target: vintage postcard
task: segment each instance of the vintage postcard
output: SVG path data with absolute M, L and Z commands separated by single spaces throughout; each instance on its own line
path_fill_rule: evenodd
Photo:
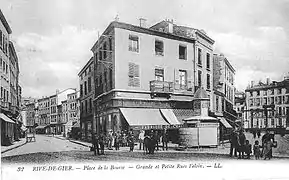
M 200 1 L 192 0 L 151 1 L 131 0 L 122 1 L 112 0 L 105 1 L 93 0 L 0 0 L 0 76 L 1 94 L 0 98 L 1 138 L 1 178 L 5 180 L 16 179 L 88 178 L 125 179 L 176 179 L 180 178 L 193 179 L 279 180 L 288 179 L 289 151 L 289 1 L 209 0 Z

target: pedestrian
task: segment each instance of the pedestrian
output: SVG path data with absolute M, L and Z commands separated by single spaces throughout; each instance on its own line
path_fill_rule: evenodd
M 166 129 L 164 129 L 162 136 L 162 141 L 163 147 L 162 145 L 163 151 L 166 150 L 167 152 L 168 148 L 168 134 Z
M 241 130 L 239 131 L 238 142 L 238 149 L 239 155 L 238 159 L 244 159 L 244 150 L 246 138 L 243 132 L 243 130 Z
M 258 130 L 257 133 L 258 138 L 260 138 L 261 134 L 260 130 Z
M 127 140 L 127 135 L 124 131 L 122 138 L 123 143 L 123 147 L 126 147 L 128 145 Z
M 145 131 L 143 130 L 141 130 L 139 134 L 139 139 L 138 137 L 139 141 L 139 150 L 143 149 L 144 151 L 144 145 Z
M 250 159 L 250 156 L 252 152 L 252 146 L 249 142 L 249 140 L 246 140 L 245 142 L 244 151 L 247 157 L 247 159 Z
M 267 128 L 266 132 L 262 137 L 262 143 L 263 149 L 262 154 L 265 155 L 264 149 L 265 151 L 266 147 L 264 146 L 268 145 L 266 143 L 270 141 L 270 142 L 273 141 L 274 143 L 274 134 L 270 134 L 270 132 Z M 273 150 L 269 151 L 270 155 L 270 158 L 272 158 L 273 154 L 272 155 L 272 151 Z
M 99 139 L 98 142 L 99 140 L 100 151 L 100 155 L 104 155 L 104 151 L 105 137 L 104 133 L 100 133 Z
M 128 144 L 130 148 L 130 150 L 128 151 L 133 152 L 134 148 L 134 135 L 132 130 L 129 131 L 131 132 L 129 132 L 127 140 L 128 140 Z
M 234 152 L 234 156 L 237 157 L 237 150 L 238 142 L 237 138 L 238 140 L 238 135 L 236 130 L 233 130 L 235 131 L 231 131 L 233 132 L 231 133 L 229 141 L 230 141 L 230 156 L 231 158 Z
M 272 157 L 272 153 L 273 141 L 271 138 L 269 141 L 265 142 L 263 147 L 264 159 L 265 161 L 268 157 L 269 161 Z
M 156 130 L 153 135 L 153 138 L 156 144 L 156 149 L 158 152 L 159 148 L 159 140 L 158 131 Z
M 118 130 L 115 136 L 115 150 L 119 150 L 120 144 L 121 135 L 119 131 Z
M 253 151 L 255 158 L 255 159 L 259 159 L 261 155 L 261 145 L 260 147 L 259 142 L 260 141 L 256 140 L 254 146 L 253 147 Z
M 95 133 L 92 137 L 92 142 L 93 146 L 92 146 L 94 153 L 94 155 L 97 155 L 95 154 L 100 155 L 99 148 L 99 144 L 98 140 L 99 142 L 98 138 L 99 138 Z
M 108 144 L 108 149 L 110 150 L 114 150 L 112 149 L 113 137 L 113 131 L 111 130 L 110 129 L 107 136 Z

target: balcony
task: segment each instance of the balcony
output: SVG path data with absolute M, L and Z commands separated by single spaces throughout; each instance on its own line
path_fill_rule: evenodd
M 160 96 L 164 95 L 168 98 L 169 98 L 171 93 L 173 93 L 173 82 L 160 81 L 154 80 L 152 81 L 150 81 L 150 85 L 151 97 L 154 98 L 156 96 Z

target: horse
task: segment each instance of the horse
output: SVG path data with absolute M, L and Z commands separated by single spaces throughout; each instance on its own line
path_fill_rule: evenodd
M 150 137 L 146 136 L 144 139 L 144 145 L 145 153 L 148 154 L 154 154 L 154 152 L 156 145 L 157 141 L 154 139 Z

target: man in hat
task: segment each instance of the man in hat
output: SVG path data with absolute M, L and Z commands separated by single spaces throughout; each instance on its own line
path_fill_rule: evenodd
M 230 136 L 230 157 L 232 157 L 234 151 L 234 156 L 237 157 L 237 152 L 238 140 L 238 136 L 236 128 L 235 130 L 233 130 Z

